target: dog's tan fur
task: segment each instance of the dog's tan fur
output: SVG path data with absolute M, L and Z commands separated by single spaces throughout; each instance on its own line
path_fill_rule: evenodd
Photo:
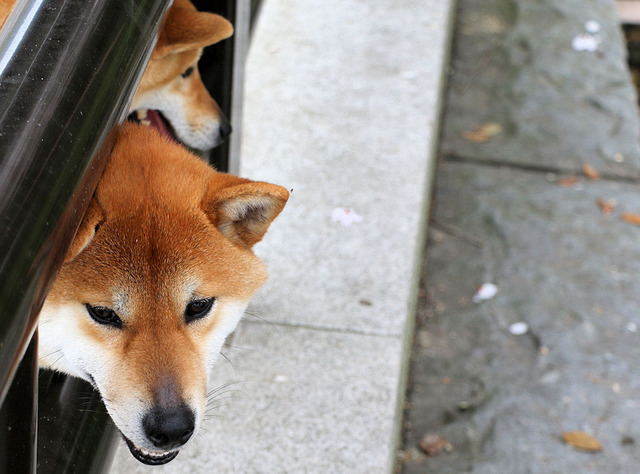
M 288 198 L 287 189 L 271 184 L 251 181 L 215 171 L 178 145 L 171 143 L 149 127 L 127 123 L 123 128 L 106 169 L 41 314 L 40 323 L 40 346 L 41 364 L 88 380 L 100 390 L 109 413 L 125 436 L 140 448 L 158 451 L 145 436 L 142 421 L 145 413 L 156 404 L 186 403 L 196 415 L 196 426 L 202 418 L 206 399 L 207 377 L 225 339 L 235 327 L 250 299 L 266 278 L 265 268 L 250 248 L 263 237 L 271 222 L 281 211 Z M 185 306 L 196 298 L 216 297 L 215 305 L 206 317 L 185 323 Z M 123 322 L 121 328 L 98 323 L 89 316 L 85 304 L 113 309 Z

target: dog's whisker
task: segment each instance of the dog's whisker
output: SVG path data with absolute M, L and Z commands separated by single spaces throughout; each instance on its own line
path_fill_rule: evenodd
M 207 403 L 210 403 L 216 400 L 219 400 L 222 395 L 231 394 L 237 393 L 244 394 L 244 391 L 235 389 L 231 389 L 221 392 L 217 393 L 207 397 Z
M 95 402 L 97 401 L 93 396 L 89 395 L 85 395 L 87 396 L 78 397 L 80 398 L 78 399 L 80 402 L 95 403 L 99 405 L 103 405 L 101 403 L 99 404 Z
M 237 370 L 235 366 L 227 356 L 221 351 L 220 354 L 231 366 L 233 369 L 236 375 L 238 374 Z
M 86 412 L 94 413 L 99 414 L 106 414 L 107 412 L 102 410 L 98 410 L 91 406 L 92 405 L 88 405 L 86 406 L 80 406 L 78 407 L 79 411 Z
M 205 395 L 209 397 L 214 394 L 221 390 L 222 390 L 230 386 L 246 382 L 246 380 L 238 380 L 240 381 L 235 381 L 224 384 L 212 390 Z
M 233 399 L 235 398 L 232 394 L 231 396 L 223 397 L 214 399 L 209 401 L 206 406 L 207 408 L 211 406 L 212 403 L 216 403 L 220 401 L 225 400 Z
M 223 419 L 224 415 L 208 413 L 203 416 L 203 421 L 218 420 Z
M 207 396 L 207 399 L 209 402 L 216 399 L 221 396 L 229 394 L 236 394 L 234 393 L 245 394 L 244 390 L 238 389 L 233 389 L 231 388 L 226 390 L 218 392 L 215 393 Z
M 207 408 L 204 413 L 207 414 L 210 412 L 223 407 L 232 406 L 229 404 L 222 404 L 213 406 Z
M 262 322 L 271 326 L 274 326 L 275 328 L 275 324 L 272 322 L 254 313 L 249 311 L 245 311 L 245 315 L 247 315 L 255 318 L 260 320 Z
M 255 351 L 255 348 L 251 347 L 246 347 L 230 344 L 226 344 L 225 342 L 224 347 L 226 348 L 230 348 L 235 350 L 254 351 Z
M 62 354 L 50 364 L 50 367 L 52 370 L 56 370 L 55 366 L 59 363 L 64 356 L 64 354 Z M 51 353 L 54 354 L 56 354 L 54 353 L 59 351 L 55 351 Z
M 61 349 L 57 349 L 45 355 L 41 355 L 39 356 L 39 360 L 42 361 L 46 358 L 50 357 L 59 352 L 60 353 L 61 353 L 60 357 L 63 357 L 62 351 Z M 56 361 L 59 360 L 58 358 Z
M 107 412 L 94 410 L 79 408 L 79 411 L 84 413 L 88 413 L 99 414 L 103 415 Z

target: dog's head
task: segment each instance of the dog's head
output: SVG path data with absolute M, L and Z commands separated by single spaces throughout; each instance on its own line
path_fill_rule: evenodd
M 176 0 L 167 13 L 164 25 L 160 31 L 157 43 L 132 103 L 131 110 L 136 112 L 137 120 L 155 125 L 163 134 L 173 136 L 190 147 L 202 150 L 207 150 L 221 143 L 231 133 L 231 127 L 218 106 L 205 87 L 198 71 L 197 63 L 204 47 L 214 44 L 231 36 L 233 32 L 232 24 L 221 16 L 206 12 L 198 12 L 188 0 Z
M 250 299 L 267 277 L 264 267 L 251 248 L 262 238 L 273 219 L 280 213 L 288 198 L 288 191 L 280 186 L 248 180 L 217 172 L 178 145 L 167 141 L 151 128 L 129 123 L 123 128 L 106 169 L 40 316 L 40 364 L 83 378 L 97 387 L 113 420 L 126 439 L 133 456 L 146 464 L 162 464 L 171 460 L 197 430 L 205 410 L 208 374 L 227 336 L 235 328 Z

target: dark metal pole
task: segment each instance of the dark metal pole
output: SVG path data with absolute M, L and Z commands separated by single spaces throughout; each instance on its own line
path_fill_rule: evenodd
M 36 451 L 35 447 L 37 422 L 37 394 L 34 390 L 37 386 L 37 332 L 36 332 L 19 367 L 15 379 L 0 411 L 0 437 L 4 442 L 0 442 L 0 472 L 15 474 L 30 474 L 35 472 Z

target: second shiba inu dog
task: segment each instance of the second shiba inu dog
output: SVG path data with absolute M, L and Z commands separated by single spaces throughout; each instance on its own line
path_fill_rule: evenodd
M 208 150 L 223 142 L 232 131 L 228 121 L 202 82 L 197 66 L 204 47 L 220 42 L 233 34 L 233 27 L 229 21 L 218 15 L 206 12 L 200 12 L 187 0 L 174 0 L 164 19 L 164 23 L 158 35 L 158 40 L 151 57 L 132 102 L 130 110 L 138 121 L 152 125 L 166 135 L 174 137 L 190 147 L 201 150 Z M 0 0 L 0 29 L 13 8 L 16 0 Z
M 263 265 L 251 250 L 254 244 L 261 240 L 274 218 L 281 212 L 288 198 L 288 191 L 280 186 L 245 179 L 217 172 L 181 146 L 161 136 L 154 128 L 129 123 L 123 126 L 109 162 L 40 315 L 40 365 L 85 379 L 101 392 L 107 410 L 124 437 L 134 457 L 145 464 L 163 464 L 174 459 L 180 449 L 197 431 L 205 410 L 208 374 L 227 336 L 235 328 L 248 303 L 267 276 Z
M 167 13 L 164 25 L 160 31 L 158 41 L 135 95 L 130 110 L 136 111 L 137 119 L 144 123 L 150 123 L 166 135 L 173 136 L 190 147 L 202 150 L 207 150 L 221 143 L 231 133 L 231 127 L 203 83 L 196 65 L 204 47 L 214 44 L 231 36 L 234 31 L 231 23 L 219 15 L 205 12 L 198 12 L 188 0 L 175 0 Z

